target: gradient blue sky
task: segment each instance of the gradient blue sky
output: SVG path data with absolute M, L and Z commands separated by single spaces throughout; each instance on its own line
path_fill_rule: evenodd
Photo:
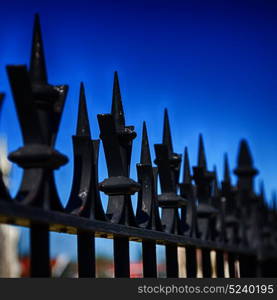
M 260 171 L 258 178 L 264 179 L 268 197 L 276 187 L 277 145 L 276 99 L 277 91 L 277 1 L 204 1 L 193 0 L 173 1 L 157 0 L 139 1 L 20 1 L 14 0 L 1 5 L 0 32 L 0 90 L 6 93 L 1 119 L 0 131 L 8 137 L 8 147 L 10 152 L 23 144 L 5 70 L 6 64 L 29 64 L 33 18 L 35 12 L 40 14 L 49 81 L 53 84 L 69 84 L 70 88 L 57 141 L 56 148 L 70 157 L 70 163 L 56 172 L 58 190 L 64 204 L 68 199 L 73 172 L 71 135 L 75 132 L 80 80 L 85 82 L 93 139 L 99 136 L 96 114 L 110 112 L 113 72 L 118 70 L 127 125 L 135 125 L 139 137 L 134 142 L 131 176 L 136 179 L 135 163 L 139 160 L 142 120 L 147 122 L 151 145 L 161 142 L 163 110 L 168 107 L 175 151 L 183 154 L 184 146 L 188 146 L 192 166 L 196 163 L 198 135 L 203 133 L 209 168 L 216 164 L 221 178 L 224 152 L 228 152 L 232 170 L 235 164 L 239 140 L 246 137 L 250 145 L 256 166 Z M 20 182 L 21 170 L 14 166 L 11 189 L 14 196 Z M 101 148 L 100 161 L 100 180 L 107 175 L 103 152 Z M 61 239 L 54 234 L 54 243 L 59 244 Z M 154 157 L 153 146 L 151 150 Z

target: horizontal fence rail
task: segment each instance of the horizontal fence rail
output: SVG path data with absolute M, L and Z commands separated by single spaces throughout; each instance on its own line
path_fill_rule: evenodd
M 36 14 L 34 26 L 30 67 L 23 65 L 7 65 L 7 73 L 22 133 L 24 145 L 8 155 L 8 159 L 24 169 L 21 186 L 13 199 L 4 183 L 2 172 L 0 176 L 0 223 L 12 224 L 30 227 L 31 277 L 50 277 L 49 231 L 73 234 L 77 236 L 78 266 L 79 277 L 96 277 L 95 256 L 95 237 L 113 239 L 114 271 L 115 277 L 130 277 L 130 241 L 141 242 L 142 252 L 143 277 L 157 277 L 157 264 L 156 245 L 165 245 L 166 277 L 179 277 L 181 268 L 186 270 L 186 277 L 198 277 L 200 267 L 203 277 L 277 277 L 277 271 L 277 201 L 275 197 L 271 206 L 266 203 L 263 185 L 257 194 L 254 190 L 254 178 L 257 174 L 247 142 L 243 139 L 240 144 L 237 165 L 234 171 L 238 179 L 236 185 L 232 185 L 227 155 L 224 158 L 224 177 L 222 181 L 218 181 L 216 168 L 208 171 L 203 139 L 200 134 L 197 166 L 190 167 L 188 149 L 184 148 L 184 156 L 174 152 L 167 109 L 165 110 L 162 143 L 154 145 L 155 157 L 153 167 L 146 124 L 143 123 L 142 140 L 140 162 L 136 164 L 138 180 L 130 179 L 130 165 L 133 141 L 137 135 L 133 126 L 126 126 L 117 71 L 114 75 L 114 81 L 111 113 L 97 115 L 100 132 L 100 140 L 91 137 L 84 85 L 80 86 L 78 117 L 76 133 L 72 138 L 74 154 L 74 174 L 70 195 L 65 207 L 61 204 L 56 187 L 53 172 L 67 163 L 69 159 L 54 148 L 68 89 L 68 85 L 52 85 L 48 83 L 39 19 Z M 108 177 L 99 183 L 98 176 L 98 160 L 100 141 L 103 145 L 108 173 Z M 100 191 L 108 195 L 108 206 L 106 212 L 103 208 Z M 132 195 L 137 195 L 137 208 L 136 213 L 132 206 Z M 180 260 L 180 253 L 185 254 L 185 260 Z M 181 167 L 183 171 L 181 182 L 179 179 Z M 5 95 L 0 93 L 1 105 Z M 158 195 L 158 183 L 161 191 Z

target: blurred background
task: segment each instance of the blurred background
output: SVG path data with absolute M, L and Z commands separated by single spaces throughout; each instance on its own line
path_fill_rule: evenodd
M 92 134 L 94 139 L 100 136 L 96 117 L 98 113 L 110 113 L 112 91 L 113 71 L 118 71 L 127 125 L 134 125 L 138 136 L 134 142 L 131 170 L 131 178 L 137 179 L 135 164 L 139 161 L 142 125 L 144 119 L 147 123 L 152 155 L 154 159 L 153 144 L 162 142 L 163 109 L 168 107 L 175 153 L 182 153 L 187 145 L 192 166 L 196 164 L 199 132 L 203 134 L 209 170 L 216 164 L 220 180 L 223 172 L 223 154 L 227 151 L 232 170 L 235 166 L 238 144 L 242 137 L 248 140 L 256 167 L 261 171 L 256 181 L 257 185 L 263 179 L 268 202 L 276 186 L 277 164 L 277 124 L 276 120 L 277 104 L 277 40 L 276 36 L 277 22 L 277 2 L 260 0 L 226 1 L 186 0 L 96 1 L 92 0 L 66 1 L 59 0 L 53 1 L 14 0 L 1 5 L 0 32 L 0 91 L 5 93 L 0 122 L 1 142 L 1 165 L 12 195 L 16 194 L 20 183 L 22 172 L 16 165 L 11 166 L 4 158 L 6 154 L 22 145 L 22 139 L 5 68 L 9 64 L 29 64 L 34 14 L 38 12 L 40 16 L 49 83 L 53 84 L 69 84 L 69 91 L 55 148 L 70 157 L 70 162 L 55 173 L 58 191 L 64 205 L 70 194 L 73 173 L 71 136 L 75 133 L 80 80 L 85 84 Z M 53 260 L 53 268 L 57 267 L 57 274 L 62 274 L 68 267 L 71 275 L 75 273 L 76 245 L 75 236 L 51 233 L 51 253 Z M 12 242 L 19 245 L 18 251 L 21 259 L 20 270 L 12 271 L 21 276 L 28 268 L 29 239 L 27 228 L 14 231 Z M 102 239 L 96 242 L 100 265 L 110 264 L 112 273 L 112 241 Z M 141 247 L 136 243 L 131 243 L 131 272 L 141 272 Z M 103 151 L 101 146 L 99 166 L 99 180 L 106 178 L 107 174 Z M 159 273 L 163 273 L 164 254 L 162 246 L 158 248 Z M 101 194 L 105 209 L 107 204 L 107 198 Z M 136 195 L 132 204 L 136 209 Z

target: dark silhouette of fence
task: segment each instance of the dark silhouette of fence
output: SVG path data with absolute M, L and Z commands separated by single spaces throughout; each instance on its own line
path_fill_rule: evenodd
M 143 126 L 140 162 L 136 164 L 138 181 L 129 178 L 133 139 L 137 138 L 133 126 L 126 126 L 117 73 L 115 71 L 111 114 L 98 114 L 100 137 L 103 144 L 109 177 L 98 184 L 98 157 L 100 140 L 91 139 L 89 120 L 87 111 L 84 87 L 81 83 L 76 135 L 72 136 L 74 153 L 74 175 L 71 192 L 66 208 L 62 206 L 56 190 L 53 171 L 67 163 L 69 159 L 54 148 L 56 138 L 68 88 L 66 85 L 52 85 L 48 84 L 39 20 L 36 15 L 34 27 L 31 61 L 29 70 L 25 65 L 8 65 L 7 72 L 23 137 L 24 146 L 9 154 L 8 159 L 24 169 L 22 182 L 16 197 L 12 199 L 0 175 L 0 223 L 14 224 L 30 227 L 31 269 L 31 277 L 51 277 L 49 263 L 49 232 L 53 231 L 73 234 L 77 235 L 79 277 L 95 277 L 95 237 L 113 238 L 115 277 L 130 277 L 129 241 L 139 241 L 142 245 L 143 271 L 144 277 L 157 277 L 156 244 L 165 245 L 167 277 L 178 277 L 178 247 L 186 247 L 186 271 L 188 277 L 196 277 L 198 262 L 196 252 L 201 251 L 202 255 L 203 277 L 211 277 L 211 250 L 216 252 L 216 269 L 217 277 L 225 277 L 224 262 L 227 258 L 230 277 L 235 277 L 235 261 L 239 268 L 241 277 L 275 277 L 277 273 L 277 221 L 276 198 L 270 208 L 266 202 L 263 190 L 257 195 L 254 191 L 253 186 L 254 178 L 257 173 L 246 140 L 241 140 L 235 173 L 238 179 L 236 186 L 232 186 L 227 156 L 225 156 L 224 179 L 219 183 L 217 179 L 216 170 L 208 171 L 202 135 L 199 140 L 198 163 L 191 172 L 187 147 L 183 156 L 174 152 L 167 110 L 165 110 L 162 144 L 154 144 L 156 157 L 154 162 L 157 167 L 153 167 L 150 154 L 146 123 Z M 100 190 L 109 196 L 107 212 L 102 208 Z M 131 196 L 138 193 L 137 211 L 135 215 L 132 207 Z M 160 182 L 161 194 L 157 195 L 158 176 Z M 180 169 L 183 162 L 183 175 L 179 183 Z

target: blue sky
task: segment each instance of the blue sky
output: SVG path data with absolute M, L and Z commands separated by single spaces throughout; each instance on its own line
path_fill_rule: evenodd
M 277 144 L 277 123 L 275 119 L 277 108 L 277 41 L 276 37 L 277 21 L 277 1 L 206 1 L 178 0 L 118 1 L 16 1 L 8 2 L 1 7 L 0 30 L 0 90 L 6 93 L 0 124 L 0 132 L 8 137 L 9 152 L 23 145 L 5 69 L 6 64 L 29 64 L 33 18 L 35 12 L 40 13 L 49 82 L 53 84 L 69 84 L 70 88 L 62 119 L 56 147 L 70 158 L 70 163 L 55 173 L 59 193 L 63 202 L 67 202 L 73 173 L 71 136 L 75 131 L 80 80 L 85 83 L 93 139 L 99 137 L 96 114 L 110 112 L 113 72 L 118 70 L 127 125 L 135 125 L 138 137 L 134 142 L 131 172 L 132 178 L 136 178 L 135 163 L 139 161 L 142 121 L 146 120 L 151 145 L 161 142 L 163 110 L 168 107 L 175 152 L 182 153 L 188 145 L 191 164 L 196 165 L 198 134 L 203 133 L 209 169 L 216 163 L 221 178 L 223 163 L 223 153 L 228 152 L 231 168 L 235 167 L 238 144 L 242 137 L 248 140 L 256 166 L 260 171 L 257 181 L 264 179 L 267 197 L 276 188 Z M 71 239 L 53 235 L 53 245 L 58 249 L 74 247 L 70 254 L 75 253 L 75 246 Z M 18 188 L 22 172 L 14 166 L 11 188 L 13 196 Z M 107 175 L 103 152 L 101 147 L 99 171 L 101 180 Z

